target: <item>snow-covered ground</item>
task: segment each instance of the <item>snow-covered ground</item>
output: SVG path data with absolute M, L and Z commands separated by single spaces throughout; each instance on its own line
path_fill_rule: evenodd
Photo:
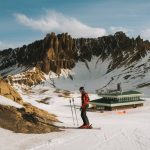
M 138 90 L 143 92 L 145 100 L 144 107 L 127 110 L 126 109 L 124 114 L 123 111 L 116 111 L 100 113 L 101 112 L 88 112 L 88 116 L 90 121 L 95 128 L 100 126 L 101 130 L 95 129 L 90 130 L 88 129 L 66 129 L 62 132 L 57 132 L 45 134 L 22 134 L 14 133 L 10 131 L 0 128 L 0 150 L 86 150 L 150 150 L 150 96 L 149 87 L 144 87 Z M 73 125 L 71 110 L 69 100 L 71 99 L 68 97 L 74 98 L 77 110 L 77 114 L 80 126 L 82 122 L 79 109 L 80 105 L 80 94 L 77 92 L 72 92 L 77 90 L 81 86 L 85 86 L 85 89 L 89 92 L 95 92 L 95 90 L 103 87 L 108 84 L 107 88 L 116 88 L 116 84 L 120 82 L 123 83 L 123 90 L 128 89 L 135 90 L 137 85 L 144 83 L 149 83 L 149 74 L 148 70 L 143 74 L 146 76 L 141 76 L 143 73 L 143 69 L 149 67 L 150 61 L 149 62 L 150 53 L 144 60 L 132 65 L 135 67 L 124 68 L 124 67 L 114 70 L 107 74 L 107 68 L 110 62 L 109 58 L 103 62 L 97 58 L 93 57 L 92 61 L 86 63 L 78 62 L 73 70 L 63 70 L 61 77 L 58 78 L 54 73 L 51 73 L 52 81 L 54 81 L 57 88 L 64 89 L 72 91 L 70 95 L 63 93 L 63 90 L 59 91 L 54 89 L 50 85 L 51 80 L 49 80 L 49 76 L 47 76 L 47 81 L 43 85 L 39 85 L 34 87 L 30 91 L 26 93 L 16 86 L 19 92 L 25 101 L 30 103 L 35 106 L 48 111 L 48 112 L 56 114 L 58 118 L 62 123 L 56 123 L 60 126 L 73 127 L 77 127 L 77 124 Z M 89 94 L 91 100 L 98 98 L 97 94 Z M 130 75 L 127 80 L 123 77 Z M 73 80 L 66 78 L 70 75 Z M 47 104 L 41 103 L 46 102 Z
M 134 109 L 126 110 L 126 113 L 122 113 L 122 111 L 116 111 L 100 113 L 101 112 L 88 112 L 87 114 L 91 123 L 93 124 L 93 127 L 101 127 L 101 129 L 65 129 L 64 131 L 44 134 L 22 134 L 14 133 L 10 131 L 0 128 L 0 150 L 86 150 L 145 150 L 149 150 L 150 146 L 150 98 L 145 98 L 146 100 L 144 107 Z M 27 94 L 20 91 L 21 95 L 22 95 L 24 100 L 38 107 L 48 111 L 57 115 L 59 120 L 63 123 L 58 123 L 59 126 L 76 127 L 77 125 L 74 126 L 73 123 L 69 101 L 70 98 L 64 98 L 61 93 L 55 92 L 53 88 L 48 87 L 35 86 L 31 92 Z M 70 97 L 74 97 L 77 110 L 77 114 L 79 122 L 79 125 L 81 125 L 82 121 L 80 117 L 80 112 L 78 108 L 80 107 L 80 95 L 76 92 L 72 92 Z M 47 98 L 48 104 L 39 103 L 38 100 L 44 99 Z M 89 94 L 91 99 L 91 100 L 97 98 L 97 95 Z
M 8 106 L 12 106 L 18 108 L 22 108 L 23 106 L 5 97 L 0 95 L 0 104 L 3 105 Z

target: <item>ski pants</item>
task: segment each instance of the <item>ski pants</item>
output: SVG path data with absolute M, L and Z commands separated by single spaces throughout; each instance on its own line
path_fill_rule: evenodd
M 86 111 L 88 107 L 88 105 L 85 109 L 81 109 L 81 117 L 83 121 L 84 125 L 89 125 L 89 121 L 87 115 L 86 116 Z

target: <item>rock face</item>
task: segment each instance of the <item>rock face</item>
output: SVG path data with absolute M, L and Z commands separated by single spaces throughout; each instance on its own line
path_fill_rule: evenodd
M 39 68 L 35 67 L 32 69 L 30 69 L 26 71 L 21 73 L 18 75 L 18 74 L 13 76 L 9 75 L 8 75 L 6 80 L 12 85 L 16 84 L 17 83 L 21 85 L 25 85 L 29 87 L 33 86 L 34 85 L 40 84 L 45 80 L 46 80 L 44 76 L 44 74 Z
M 140 59 L 146 55 L 148 50 L 150 50 L 150 41 L 143 41 L 139 35 L 136 39 L 127 37 L 124 32 L 118 32 L 113 35 L 105 36 L 97 38 L 86 38 L 74 39 L 66 33 L 56 35 L 52 32 L 51 34 L 47 34 L 43 40 L 36 41 L 33 43 L 26 46 L 25 44 L 22 48 L 10 49 L 12 48 L 0 52 L 0 74 L 4 77 L 9 74 L 16 74 L 11 69 L 13 65 L 17 68 L 21 67 L 20 68 L 20 72 L 23 70 L 27 70 L 30 68 L 37 66 L 45 73 L 48 74 L 50 70 L 58 74 L 58 76 L 61 72 L 61 68 L 65 68 L 72 69 L 77 61 L 84 61 L 86 60 L 91 61 L 92 56 L 96 56 L 103 60 L 107 58 L 113 59 L 108 68 L 108 72 L 116 68 L 118 68 L 124 65 L 128 65 Z
M 1 95 L 10 99 L 11 99 L 16 102 L 20 104 L 23 104 L 23 99 L 21 97 L 9 84 L 2 80 L 0 80 L 0 95 Z
M 127 37 L 124 32 L 118 32 L 113 35 L 106 36 L 100 37 L 96 39 L 86 39 L 80 38 L 82 39 L 77 39 L 76 43 L 78 48 L 79 50 L 80 48 L 80 55 L 78 56 L 81 61 L 87 60 L 90 61 L 92 57 L 92 56 L 96 56 L 100 58 L 100 59 L 104 61 L 107 58 L 111 58 L 112 61 L 109 66 L 108 71 L 108 72 L 116 68 L 118 68 L 122 66 L 127 66 L 131 64 L 131 63 L 139 60 L 147 54 L 147 53 L 150 49 L 150 42 L 148 41 L 143 41 L 139 35 L 136 39 Z
M 24 66 L 27 68 L 34 67 L 38 65 L 42 71 L 48 74 L 50 70 L 54 71 L 55 73 L 60 74 L 60 69 L 63 68 L 70 68 L 74 67 L 75 64 L 74 59 L 77 54 L 77 51 L 75 51 L 75 40 L 71 38 L 71 36 L 66 33 L 67 34 L 60 34 L 56 36 L 55 33 L 50 33 L 52 34 L 47 34 L 45 38 L 43 40 L 35 41 L 34 43 L 27 45 L 29 46 L 24 45 L 24 46 L 20 48 L 12 49 L 11 48 L 0 52 L 0 70 L 6 69 L 11 67 L 15 65 L 18 65 L 18 67 Z M 2 77 L 3 76 L 8 75 L 6 70 L 6 72 L 1 72 Z

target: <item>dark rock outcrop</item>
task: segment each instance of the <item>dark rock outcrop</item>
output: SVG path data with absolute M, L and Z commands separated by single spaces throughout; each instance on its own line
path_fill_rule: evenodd
M 11 67 L 15 65 L 18 65 L 18 67 L 24 66 L 27 68 L 34 67 L 38 65 L 42 71 L 48 74 L 50 70 L 54 71 L 55 73 L 60 74 L 60 69 L 63 68 L 73 68 L 75 64 L 74 59 L 77 54 L 77 51 L 75 51 L 75 40 L 71 38 L 71 36 L 66 33 L 67 34 L 60 34 L 56 36 L 55 33 L 50 33 L 52 34 L 47 34 L 45 38 L 42 40 L 36 41 L 33 43 L 26 46 L 25 44 L 22 48 L 10 49 L 12 48 L 2 51 L 0 51 L 0 70 L 2 70 Z M 7 71 L 0 74 L 3 76 L 8 75 Z
M 143 41 L 139 36 L 136 38 L 130 38 L 125 35 L 125 33 L 121 32 L 117 32 L 113 35 L 112 35 L 100 37 L 96 39 L 83 39 L 85 38 L 78 39 L 76 40 L 76 44 L 78 48 L 80 51 L 80 55 L 78 56 L 79 60 L 83 61 L 85 59 L 89 61 L 91 60 L 92 56 L 96 56 L 100 58 L 100 59 L 104 61 L 104 60 L 109 58 L 112 61 L 109 66 L 108 71 L 108 72 L 116 68 L 118 68 L 122 66 L 127 66 L 134 62 L 139 60 L 147 54 L 147 53 L 150 49 L 150 42 L 148 41 Z

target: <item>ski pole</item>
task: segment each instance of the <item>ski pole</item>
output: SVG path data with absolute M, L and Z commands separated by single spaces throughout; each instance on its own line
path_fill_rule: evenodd
M 78 123 L 77 112 L 76 114 L 76 109 L 74 101 L 74 98 L 72 98 L 74 109 L 76 118 L 77 124 L 78 125 L 79 125 Z
M 71 101 L 70 99 L 70 105 L 72 114 L 73 122 L 74 126 L 75 125 L 74 116 L 73 115 L 73 111 Z

